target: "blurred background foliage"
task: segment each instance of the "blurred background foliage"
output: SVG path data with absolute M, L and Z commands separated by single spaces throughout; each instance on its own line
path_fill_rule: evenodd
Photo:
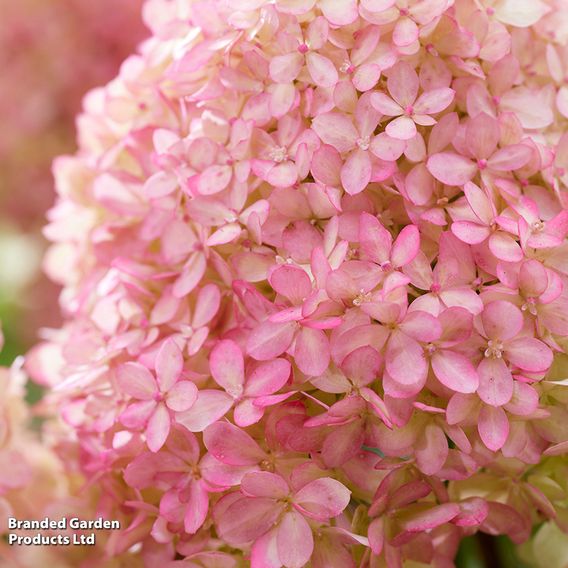
M 36 341 L 40 327 L 56 326 L 59 321 L 57 298 L 59 290 L 41 273 L 41 258 L 46 245 L 41 233 L 46 213 L 54 198 L 50 163 L 56 155 L 75 151 L 74 119 L 81 107 L 82 96 L 91 88 L 105 83 L 115 76 L 123 60 L 147 34 L 141 20 L 140 10 L 143 0 L 0 0 L 0 63 L 3 78 L 0 90 L 0 114 L 2 118 L 0 133 L 0 271 L 0 316 L 5 336 L 5 346 L 0 356 L 0 365 L 8 365 Z M 31 400 L 37 399 L 38 392 L 30 392 Z

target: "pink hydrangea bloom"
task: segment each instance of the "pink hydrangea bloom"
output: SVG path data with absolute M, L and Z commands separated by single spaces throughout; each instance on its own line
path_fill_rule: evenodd
M 432 566 L 452 565 L 460 540 L 478 530 L 524 541 L 534 524 L 556 516 L 563 530 L 567 495 L 546 460 L 562 463 L 568 449 L 566 380 L 561 371 L 568 344 L 568 146 L 556 52 L 568 43 L 568 26 L 555 2 L 509 2 L 354 0 L 239 0 L 203 2 L 147 0 L 144 13 L 153 36 L 124 64 L 116 81 L 89 94 L 78 122 L 80 152 L 55 162 L 59 199 L 49 214 L 47 271 L 64 284 L 65 325 L 29 354 L 28 369 L 52 390 L 46 402 L 76 433 L 68 445 L 83 456 L 82 475 L 101 487 L 101 499 L 129 518 L 127 530 L 105 550 L 111 556 L 130 550 L 149 564 L 171 563 L 286 568 L 398 568 L 409 560 Z

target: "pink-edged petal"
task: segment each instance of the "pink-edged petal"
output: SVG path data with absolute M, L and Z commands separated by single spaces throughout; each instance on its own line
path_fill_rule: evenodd
M 515 337 L 523 327 L 523 316 L 521 310 L 516 306 L 510 302 L 502 300 L 497 300 L 487 304 L 481 316 L 483 327 L 487 337 L 494 340 L 504 341 Z
M 186 511 L 184 517 L 184 528 L 186 533 L 191 534 L 195 534 L 201 528 L 207 517 L 209 506 L 209 496 L 202 481 L 195 481 L 190 483 L 189 492 L 189 499 L 186 505 Z
M 460 510 L 459 506 L 454 503 L 444 503 L 409 515 L 409 518 L 402 521 L 402 525 L 407 532 L 422 532 L 431 530 L 450 521 L 459 514 Z
M 420 247 L 420 236 L 418 228 L 414 225 L 406 225 L 400 232 L 392 247 L 391 260 L 394 267 L 398 268 L 403 267 L 412 261 L 416 256 Z
M 352 422 L 334 426 L 333 430 L 327 435 L 322 448 L 322 455 L 324 462 L 327 467 L 339 467 L 354 457 L 360 450 L 364 442 L 365 436 L 364 426 L 361 420 L 353 420 Z
M 273 57 L 270 59 L 269 72 L 272 80 L 278 83 L 291 83 L 296 78 L 302 67 L 303 63 L 303 59 L 300 53 L 292 53 Z
M 415 102 L 419 87 L 419 81 L 417 73 L 409 63 L 405 62 L 398 62 L 389 72 L 387 83 L 389 92 L 395 101 L 404 109 L 411 105 Z
M 338 26 L 348 25 L 352 23 L 356 20 L 358 15 L 357 2 L 356 0 L 320 0 L 318 5 L 327 20 L 333 25 Z
M 329 112 L 317 116 L 312 123 L 312 128 L 323 142 L 332 146 L 342 153 L 346 152 L 352 149 L 355 145 L 359 135 L 352 122 L 346 115 L 335 112 Z
M 170 490 L 163 495 L 160 501 L 159 510 L 161 516 L 169 522 L 178 523 L 183 519 L 185 508 L 185 504 L 180 501 L 178 493 L 174 490 Z
M 148 369 L 139 363 L 130 362 L 122 365 L 117 369 L 117 379 L 120 389 L 127 394 L 139 400 L 148 400 L 152 399 L 157 391 L 157 384 L 155 379 Z
M 240 348 L 233 340 L 222 340 L 217 343 L 211 352 L 209 361 L 211 374 L 216 383 L 233 396 L 239 396 L 242 392 L 245 378 L 244 369 L 244 358 Z
M 413 390 L 419 384 L 423 384 L 426 378 L 427 370 L 427 364 L 425 359 L 423 350 L 419 343 L 403 333 L 395 331 L 391 335 L 388 344 L 386 355 L 386 368 L 390 376 L 403 387 L 407 384 L 412 386 Z
M 426 475 L 434 475 L 440 471 L 444 465 L 448 456 L 449 451 L 447 438 L 443 430 L 438 426 L 434 424 L 428 424 L 425 429 L 421 432 L 415 447 L 415 455 L 419 469 Z
M 217 312 L 220 306 L 221 294 L 218 286 L 214 284 L 207 284 L 198 293 L 195 309 L 192 320 L 192 325 L 194 328 L 198 328 L 210 322 Z
M 276 323 L 269 321 L 265 321 L 254 328 L 249 337 L 247 345 L 247 351 L 250 356 L 258 360 L 268 360 L 278 356 L 288 349 L 292 341 L 297 328 L 295 322 L 290 322 Z
M 341 170 L 340 176 L 341 182 L 346 192 L 351 195 L 355 195 L 363 191 L 367 186 L 371 180 L 372 168 L 372 163 L 368 152 L 358 149 L 351 153 L 345 162 Z
M 272 394 L 276 392 L 285 385 L 290 376 L 291 366 L 287 360 L 279 358 L 274 360 L 263 363 L 255 367 L 248 377 L 247 380 L 245 392 L 247 396 L 263 396 Z
M 327 369 L 330 359 L 330 348 L 328 339 L 324 331 L 317 329 L 311 329 L 307 327 L 302 327 L 296 337 L 296 341 L 294 351 L 294 359 L 299 369 L 308 376 L 316 376 L 320 375 Z
M 475 413 L 479 405 L 479 400 L 476 396 L 456 393 L 451 398 L 446 409 L 446 419 L 449 425 L 455 425 L 469 418 L 471 415 Z
M 434 177 L 443 183 L 453 186 L 462 186 L 473 178 L 477 171 L 477 166 L 469 159 L 461 155 L 449 152 L 442 152 L 433 155 L 428 159 L 427 168 Z
M 488 243 L 490 251 L 499 259 L 508 262 L 518 262 L 522 260 L 524 255 L 520 246 L 516 240 L 510 235 L 500 231 L 497 231 L 490 236 Z
M 531 160 L 533 149 L 527 145 L 517 144 L 500 149 L 492 155 L 488 162 L 488 167 L 494 170 L 507 172 L 521 168 Z
M 285 505 L 278 505 L 273 499 L 263 498 L 233 497 L 233 494 L 228 494 L 217 503 L 214 512 L 215 523 L 219 537 L 233 545 L 241 545 L 253 541 L 265 533 L 278 520 Z
M 477 369 L 479 380 L 478 394 L 482 401 L 488 405 L 498 407 L 508 403 L 512 399 L 514 385 L 514 381 L 511 373 L 503 359 L 484 358 L 480 363 Z
M 278 293 L 289 299 L 292 303 L 297 304 L 302 303 L 306 297 L 310 295 L 312 291 L 312 285 L 308 274 L 301 268 L 290 265 L 282 265 L 272 272 L 269 277 L 269 281 L 273 289 Z
M 324 521 L 337 516 L 346 508 L 349 503 L 351 493 L 343 484 L 336 480 L 329 477 L 325 477 L 312 481 L 300 489 L 295 495 L 293 500 L 295 505 L 305 514 L 317 520 Z
M 487 448 L 493 451 L 497 451 L 503 447 L 509 435 L 509 422 L 506 413 L 501 407 L 483 406 L 479 414 L 478 429 L 479 434 L 483 442 Z
M 365 63 L 357 68 L 352 78 L 353 84 L 358 91 L 363 92 L 369 91 L 376 85 L 380 78 L 381 74 L 381 68 L 379 65 L 372 63 Z M 568 110 L 568 105 L 566 107 Z
M 304 567 L 311 557 L 314 547 L 312 531 L 304 517 L 295 511 L 291 511 L 286 513 L 282 519 L 278 528 L 277 539 L 278 554 L 283 565 L 287 568 L 300 568 Z
M 361 249 L 365 259 L 369 259 L 378 264 L 389 260 L 392 246 L 392 237 L 390 233 L 380 222 L 376 217 L 367 213 L 362 213 L 360 218 L 359 229 L 359 237 Z
M 393 42 L 396 46 L 401 47 L 409 46 L 417 40 L 419 35 L 418 27 L 414 21 L 409 18 L 404 17 L 399 19 L 393 31 Z
M 465 136 L 469 151 L 479 160 L 489 158 L 494 152 L 500 137 L 500 129 L 498 121 L 494 118 L 485 113 L 481 113 L 470 119 L 466 127 Z
M 378 92 L 373 92 L 370 97 L 370 103 L 377 111 L 386 116 L 390 116 L 394 117 L 402 115 L 404 112 L 403 108 L 390 97 L 386 93 Z
M 464 187 L 464 192 L 469 205 L 481 223 L 485 225 L 492 225 L 495 215 L 495 214 L 491 201 L 486 193 L 478 186 L 471 182 L 467 182 Z
M 255 497 L 260 497 L 276 499 L 281 499 L 285 498 L 289 495 L 290 491 L 289 487 L 285 480 L 279 475 L 266 471 L 250 472 L 244 476 L 241 482 L 241 490 L 245 495 Z
M 250 560 L 250 568 L 282 568 L 282 563 L 278 554 L 277 540 L 278 528 L 273 528 L 255 541 L 251 549 Z
M 130 404 L 120 415 L 120 422 L 128 428 L 139 429 L 146 425 L 150 417 L 153 413 L 157 404 L 153 398 L 152 400 L 146 400 Z
M 381 357 L 377 350 L 369 346 L 363 346 L 352 351 L 341 363 L 341 368 L 345 374 L 351 381 L 355 385 L 359 387 L 365 386 L 371 382 L 377 377 L 382 361 Z
M 224 190 L 230 183 L 232 176 L 232 168 L 229 166 L 214 165 L 209 167 L 199 175 L 197 186 L 197 191 L 202 195 L 210 195 L 218 193 Z
M 200 432 L 226 414 L 233 404 L 233 398 L 223 391 L 206 389 L 200 391 L 197 399 L 190 409 L 176 414 L 176 422 L 184 426 L 192 432 Z
M 189 410 L 196 400 L 198 395 L 198 390 L 195 384 L 190 381 L 185 380 L 181 381 L 178 381 L 169 391 L 166 398 L 166 404 L 168 408 L 174 411 L 182 411 Z
M 216 231 L 208 238 L 206 242 L 207 246 L 211 247 L 229 243 L 233 241 L 241 234 L 242 230 L 241 226 L 237 223 L 231 223 L 223 226 Z
M 491 234 L 491 230 L 488 226 L 468 221 L 457 221 L 451 224 L 451 230 L 454 235 L 463 242 L 469 244 L 479 244 L 485 241 Z
M 471 393 L 476 392 L 479 385 L 479 378 L 477 372 L 468 358 L 459 353 L 447 350 L 437 350 L 432 357 L 432 367 L 435 374 L 442 384 L 456 392 L 465 393 Z
M 280 187 L 284 188 L 293 186 L 296 182 L 298 177 L 298 171 L 296 166 L 293 162 L 287 161 L 286 162 L 280 163 L 269 169 L 266 175 L 266 181 L 270 184 L 276 187 Z
M 203 440 L 206 447 L 211 454 L 217 459 L 223 463 L 236 466 L 250 466 L 255 465 L 265 458 L 265 454 L 258 444 L 244 431 L 228 422 L 217 422 L 206 428 L 203 434 Z
M 521 337 L 511 341 L 506 344 L 506 358 L 514 365 L 525 371 L 532 372 L 543 372 L 549 369 L 553 360 L 553 353 L 547 345 L 538 339 L 531 337 Z
M 146 430 L 146 439 L 148 447 L 152 452 L 157 452 L 165 443 L 171 428 L 171 418 L 169 412 L 164 403 L 159 403 L 156 408 L 149 421 Z
M 420 114 L 434 114 L 440 112 L 448 107 L 454 99 L 455 95 L 455 91 L 450 88 L 438 88 L 426 92 L 421 95 L 413 106 L 414 112 Z
M 371 143 L 370 150 L 374 155 L 383 160 L 388 161 L 395 161 L 402 155 L 405 150 L 407 145 L 406 141 L 390 137 L 386 132 L 381 132 L 375 137 Z
M 533 259 L 529 259 L 522 263 L 519 273 L 519 287 L 523 292 L 525 296 L 532 297 L 538 297 L 542 295 L 549 285 L 547 271 L 543 264 L 537 260 Z
M 405 141 L 414 138 L 417 132 L 415 123 L 412 119 L 406 116 L 401 116 L 396 118 L 387 124 L 385 131 L 390 137 Z
M 425 342 L 430 342 L 439 339 L 442 333 L 442 328 L 437 318 L 429 313 L 417 310 L 407 313 L 403 322 L 399 325 L 399 329 L 405 334 L 418 341 Z
M 459 502 L 460 512 L 452 521 L 453 524 L 462 527 L 477 527 L 485 520 L 489 512 L 489 508 L 485 500 L 477 497 L 473 497 Z
M 446 307 L 461 307 L 466 309 L 472 314 L 476 315 L 482 312 L 483 308 L 483 303 L 479 295 L 472 289 L 465 287 L 461 287 L 444 291 L 439 294 L 439 298 Z
M 260 421 L 264 414 L 264 408 L 256 405 L 257 399 L 251 398 L 247 398 L 237 403 L 234 409 L 234 422 L 240 427 L 247 427 Z
M 312 51 L 306 55 L 306 64 L 311 77 L 315 84 L 323 88 L 329 88 L 334 86 L 338 81 L 338 74 L 336 69 L 332 62 L 326 57 Z
M 162 392 L 167 392 L 175 383 L 182 371 L 183 367 L 183 357 L 181 351 L 175 342 L 171 338 L 163 343 L 156 357 L 155 365 L 158 383 Z

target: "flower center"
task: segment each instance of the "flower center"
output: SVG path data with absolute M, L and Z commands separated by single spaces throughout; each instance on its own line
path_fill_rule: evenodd
M 303 43 L 299 45 L 297 49 L 302 54 L 306 54 L 309 50 L 309 48 L 307 44 L 305 43 Z
M 349 60 L 345 60 L 340 67 L 340 72 L 350 74 L 354 72 L 354 67 Z
M 287 159 L 287 148 L 282 146 L 281 147 L 277 147 L 273 148 L 269 154 L 270 159 L 277 163 L 280 163 Z
M 497 359 L 501 359 L 503 350 L 504 349 L 503 342 L 499 340 L 489 340 L 487 347 L 483 355 L 487 358 Z
M 441 286 L 439 283 L 435 283 L 431 285 L 430 291 L 434 294 L 438 294 L 441 290 Z
M 538 232 L 542 232 L 545 227 L 545 223 L 541 220 L 540 220 L 533 222 L 531 225 L 531 230 L 533 233 Z
M 478 166 L 480 170 L 483 170 L 487 168 L 487 160 L 485 159 L 482 159 L 478 160 Z
M 412 105 L 408 105 L 405 109 L 405 114 L 408 116 L 412 116 L 414 112 L 413 106 Z
M 385 272 L 389 272 L 393 270 L 393 267 L 390 261 L 388 260 L 379 264 L 380 268 Z
M 359 138 L 356 143 L 360 149 L 365 151 L 369 149 L 370 143 L 370 136 L 365 136 Z
M 531 315 L 535 316 L 537 315 L 536 300 L 534 297 L 529 297 L 521 307 L 522 312 L 523 311 L 528 311 Z
M 371 292 L 367 292 L 365 293 L 364 289 L 361 289 L 359 294 L 354 298 L 352 303 L 356 306 L 360 306 L 363 303 L 371 301 L 372 297 L 372 296 Z
M 269 460 L 265 459 L 261 461 L 259 465 L 261 470 L 264 471 L 273 472 L 275 471 L 275 467 L 273 463 Z

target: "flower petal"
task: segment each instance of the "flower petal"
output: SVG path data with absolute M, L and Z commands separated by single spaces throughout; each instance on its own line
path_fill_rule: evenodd
M 416 126 L 413 120 L 406 116 L 400 116 L 387 124 L 385 131 L 390 137 L 400 140 L 410 140 L 417 134 Z
M 440 112 L 448 107 L 454 99 L 455 95 L 455 91 L 450 88 L 440 88 L 436 89 L 433 89 L 422 94 L 418 99 L 413 106 L 414 112 L 420 114 L 434 114 Z
M 313 552 L 314 546 L 312 531 L 304 517 L 295 511 L 290 511 L 285 514 L 278 528 L 277 538 L 278 554 L 283 565 L 287 568 L 301 568 L 307 564 Z
M 478 429 L 479 434 L 483 442 L 487 448 L 493 451 L 497 451 L 503 447 L 509 435 L 509 424 L 506 413 L 501 407 L 483 406 L 479 414 Z
M 164 403 L 159 403 L 156 408 L 149 421 L 146 430 L 146 439 L 148 447 L 152 452 L 157 452 L 165 443 L 170 431 L 171 423 L 171 418 L 169 412 Z
M 306 62 L 308 70 L 315 84 L 323 88 L 329 88 L 334 86 L 338 81 L 338 74 L 336 69 L 332 62 L 327 58 L 313 51 L 306 54 Z
M 450 350 L 437 350 L 432 357 L 432 367 L 435 374 L 442 384 L 447 387 L 456 392 L 465 393 L 471 393 L 476 392 L 479 385 L 479 378 L 477 372 L 468 358 L 461 354 Z
M 258 360 L 268 360 L 278 356 L 288 349 L 293 339 L 296 329 L 296 322 L 288 322 L 278 323 L 269 321 L 265 321 L 253 329 L 249 337 L 247 345 L 247 351 L 250 356 Z
M 255 465 L 265 458 L 265 454 L 255 440 L 247 433 L 241 429 L 225 421 L 221 421 L 210 425 L 205 430 L 203 434 L 203 441 L 207 449 L 216 459 L 225 464 L 237 466 L 248 466 Z
M 479 379 L 478 396 L 488 405 L 498 407 L 508 403 L 511 399 L 513 394 L 514 383 L 512 375 L 503 359 L 484 358 L 480 363 L 477 369 Z
M 341 182 L 346 192 L 351 195 L 355 195 L 363 191 L 370 182 L 372 173 L 372 163 L 368 152 L 358 149 L 353 152 L 349 155 L 342 168 L 340 174 Z
M 525 371 L 532 372 L 543 372 L 549 369 L 553 360 L 553 354 L 549 347 L 541 341 L 533 337 L 522 337 L 513 340 L 507 343 L 505 352 L 508 359 L 512 364 Z
M 168 408 L 174 411 L 182 411 L 189 410 L 196 400 L 198 395 L 198 390 L 196 386 L 193 382 L 186 380 L 178 381 L 169 391 L 166 398 L 166 404 Z
M 295 495 L 293 500 L 294 504 L 300 508 L 302 512 L 317 520 L 324 521 L 337 516 L 346 508 L 349 503 L 351 493 L 343 484 L 336 480 L 329 477 L 324 477 L 310 482 L 301 488 Z
M 327 369 L 330 359 L 330 348 L 328 339 L 324 331 L 317 329 L 313 329 L 306 327 L 302 327 L 301 331 L 298 333 L 294 350 L 294 358 L 299 369 L 308 376 L 319 376 Z
M 433 155 L 428 159 L 427 168 L 434 177 L 443 183 L 453 186 L 462 186 L 473 178 L 477 171 L 477 167 L 472 161 L 465 157 L 451 152 L 442 152 Z
M 128 362 L 117 368 L 117 379 L 119 386 L 122 391 L 139 400 L 149 400 L 153 399 L 154 395 L 157 391 L 157 385 L 154 377 L 147 368 L 140 364 L 135 362 Z
M 244 366 L 244 358 L 240 348 L 233 340 L 220 340 L 211 351 L 209 362 L 211 374 L 216 383 L 233 396 L 239 396 L 242 392 L 245 379 Z
M 332 146 L 342 153 L 346 152 L 352 149 L 355 145 L 359 135 L 352 122 L 347 116 L 338 112 L 328 112 L 318 115 L 312 122 L 312 128 L 323 142 Z
M 176 413 L 176 422 L 184 426 L 192 432 L 201 432 L 208 426 L 226 414 L 233 404 L 233 398 L 225 392 L 218 390 L 207 389 L 199 391 L 198 399 L 189 410 L 182 412 Z
M 497 300 L 486 305 L 484 310 L 481 315 L 481 318 L 486 336 L 490 339 L 504 341 L 513 338 L 519 333 L 523 326 L 523 315 L 519 308 L 510 302 L 502 300 Z
M 183 367 L 183 357 L 181 351 L 173 339 L 167 339 L 162 345 L 156 357 L 155 365 L 158 383 L 162 392 L 167 392 L 175 383 L 182 371 Z

